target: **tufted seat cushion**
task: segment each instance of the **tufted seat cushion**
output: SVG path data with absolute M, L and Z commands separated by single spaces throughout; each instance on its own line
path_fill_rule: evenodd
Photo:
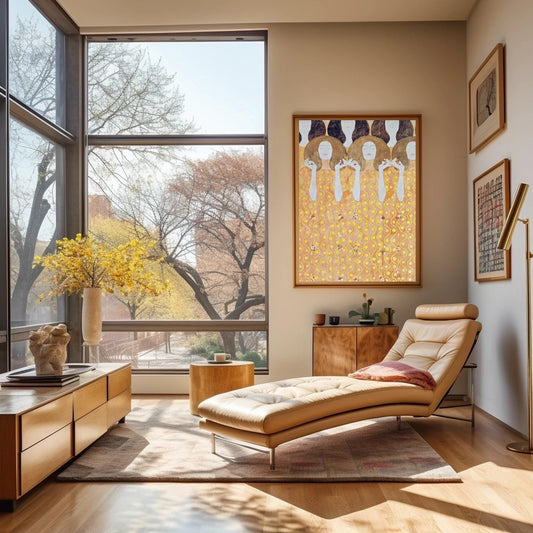
M 429 405 L 433 398 L 433 392 L 411 384 L 364 381 L 342 376 L 313 376 L 315 377 L 294 378 L 286 380 L 256 385 L 221 394 L 205 400 L 199 405 L 199 414 L 219 423 L 248 431 L 272 434 L 314 419 L 318 419 L 340 413 L 372 406 L 401 402 Z

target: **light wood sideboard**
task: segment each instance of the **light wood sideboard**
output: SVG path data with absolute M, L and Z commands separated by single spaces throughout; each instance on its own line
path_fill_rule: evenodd
M 105 363 L 96 365 L 95 369 L 80 375 L 80 380 L 63 387 L 0 387 L 0 509 L 6 511 L 14 510 L 16 501 L 39 483 L 82 451 L 100 437 L 115 423 L 124 419 L 131 409 L 131 367 L 129 363 Z M 6 374 L 0 374 L 0 384 L 7 379 Z
M 392 325 L 361 326 L 357 325 L 341 325 L 337 326 L 313 326 L 313 375 L 345 375 L 358 369 L 381 361 L 395 342 L 398 336 L 398 326 Z

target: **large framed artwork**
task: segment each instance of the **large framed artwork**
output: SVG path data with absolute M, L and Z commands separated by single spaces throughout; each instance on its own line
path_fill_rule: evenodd
M 498 44 L 478 69 L 469 82 L 469 153 L 477 152 L 482 148 L 504 129 L 505 123 L 504 69 L 503 44 Z
M 420 252 L 420 163 L 421 115 L 313 115 L 293 115 L 294 172 L 294 286 L 300 287 L 361 286 L 421 286 Z
M 479 282 L 506 279 L 511 278 L 510 261 L 510 251 L 500 250 L 497 245 L 510 206 L 509 160 L 505 159 L 498 163 L 474 180 L 473 185 L 474 240 L 475 250 L 475 280 Z

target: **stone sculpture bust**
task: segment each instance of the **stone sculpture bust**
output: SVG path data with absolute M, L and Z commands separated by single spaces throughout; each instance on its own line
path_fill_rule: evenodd
M 70 340 L 70 335 L 67 331 L 67 327 L 63 323 L 56 326 L 45 325 L 38 330 L 30 332 L 30 342 L 29 346 L 35 360 L 36 375 L 44 375 L 46 374 L 59 375 L 63 373 L 63 367 L 66 361 L 67 355 L 67 345 Z

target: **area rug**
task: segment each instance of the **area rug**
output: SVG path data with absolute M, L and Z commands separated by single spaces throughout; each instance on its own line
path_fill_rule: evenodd
M 270 471 L 268 454 L 217 439 L 216 455 L 211 453 L 210 434 L 198 428 L 199 418 L 190 414 L 187 401 L 165 400 L 141 400 L 136 402 L 125 423 L 116 425 L 58 474 L 57 479 L 63 481 L 144 481 L 237 482 L 334 482 L 367 481 L 422 482 L 459 482 L 460 477 L 427 443 L 408 423 L 402 421 L 402 428 L 398 430 L 395 418 L 368 420 L 317 433 L 279 446 L 276 451 L 276 470 Z

